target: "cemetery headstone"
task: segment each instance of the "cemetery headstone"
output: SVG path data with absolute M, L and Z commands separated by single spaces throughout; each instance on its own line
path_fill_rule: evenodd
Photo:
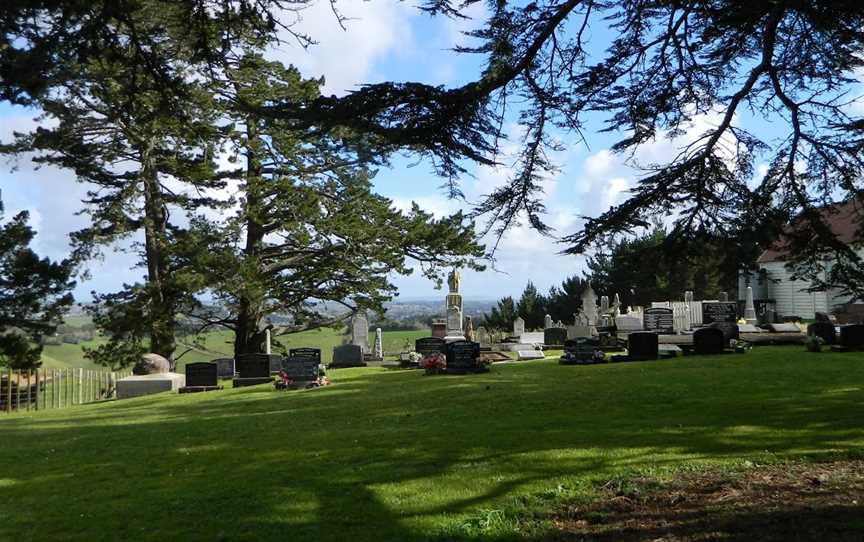
M 208 362 L 198 362 L 196 363 L 190 363 L 185 366 L 185 373 L 186 377 L 185 384 L 187 388 L 207 387 L 218 388 L 218 368 L 217 364 Z
M 381 328 L 376 328 L 376 332 L 373 350 L 373 358 L 376 360 L 383 360 L 383 343 L 382 332 Z
M 706 327 L 720 329 L 724 337 L 724 344 L 728 346 L 731 340 L 740 340 L 740 332 L 739 327 L 736 323 L 720 322 L 713 322 Z
M 481 326 L 476 329 L 475 334 L 475 338 L 477 342 L 481 344 L 481 346 L 488 346 L 490 343 L 490 338 L 485 326 Z
M 239 387 L 267 383 L 272 382 L 271 371 L 274 358 L 278 360 L 277 371 L 281 363 L 281 357 L 277 355 L 273 355 L 260 353 L 252 353 L 250 354 L 243 354 L 237 357 L 235 364 L 237 375 L 233 380 L 233 387 Z
M 282 371 L 284 371 L 289 379 L 301 385 L 313 383 L 317 383 L 320 376 L 320 360 L 308 357 L 295 357 L 290 355 L 286 358 L 283 358 L 282 365 Z
M 815 336 L 819 337 L 824 341 L 826 345 L 834 345 L 837 341 L 837 336 L 835 326 L 831 322 L 821 321 L 816 321 L 816 322 L 809 324 L 807 328 L 807 334 L 810 336 Z
M 590 338 L 580 338 L 576 339 L 568 339 L 564 345 L 564 351 L 558 362 L 563 365 L 582 364 L 588 364 L 595 363 L 595 352 L 598 348 L 598 343 L 596 339 Z
M 669 308 L 654 307 L 643 310 L 643 327 L 645 331 L 652 331 L 661 334 L 672 334 L 674 329 L 674 319 L 673 310 Z
M 704 355 L 721 354 L 725 349 L 726 341 L 722 330 L 717 328 L 708 327 L 697 329 L 693 334 L 693 349 L 696 354 Z
M 619 333 L 630 333 L 636 331 L 642 331 L 643 327 L 643 322 L 641 318 L 629 315 L 622 315 L 615 318 L 615 324 Z
M 446 337 L 458 337 L 463 336 L 463 319 L 464 313 L 463 308 L 462 297 L 459 291 L 461 280 L 458 269 L 454 269 L 448 275 L 448 288 L 449 292 L 445 298 L 445 307 Z
M 270 378 L 271 355 L 260 353 L 253 353 L 251 354 L 243 354 L 237 357 L 236 364 L 236 370 L 240 378 Z
M 351 343 L 360 347 L 363 354 L 368 353 L 369 348 L 368 343 L 368 321 L 366 315 L 362 312 L 355 315 L 352 321 L 352 339 Z
M 848 324 L 840 327 L 839 342 L 842 347 L 850 349 L 858 349 L 864 347 L 864 324 Z
M 446 354 L 446 348 L 447 344 L 444 339 L 436 337 L 428 337 L 415 340 L 415 351 L 425 357 L 432 354 L 439 353 Z
M 746 323 L 753 324 L 758 324 L 758 320 L 755 308 L 753 295 L 753 291 L 752 287 L 748 286 L 746 290 L 745 302 L 744 317 Z
M 447 327 L 446 331 L 448 336 L 458 336 L 463 333 L 462 324 L 462 312 L 456 305 L 448 307 L 446 315 L 447 319 L 446 322 Z
M 233 358 L 219 358 L 213 361 L 217 366 L 217 374 L 219 378 L 233 378 L 235 375 L 235 363 Z
M 447 344 L 446 358 L 447 360 L 447 373 L 460 374 L 477 371 L 478 367 L 477 361 L 480 353 L 479 344 L 467 341 L 454 341 Z
M 722 322 L 737 323 L 737 302 L 717 302 L 703 302 L 702 306 L 703 324 L 710 324 L 716 322 Z
M 544 329 L 547 329 L 553 327 L 553 320 L 551 316 L 552 315 L 546 314 L 544 318 Z
M 544 345 L 554 345 L 558 346 L 563 345 L 567 338 L 567 330 L 565 329 L 555 327 L 551 327 L 544 330 Z
M 289 350 L 289 357 L 308 359 L 309 360 L 313 360 L 319 363 L 321 362 L 321 349 L 316 348 L 301 347 L 303 348 L 295 348 Z
M 585 325 L 589 326 L 596 324 L 597 318 L 597 297 L 589 283 L 587 288 L 584 292 L 581 298 L 582 304 L 582 314 L 586 320 Z
M 567 338 L 570 339 L 584 338 L 588 338 L 592 336 L 592 327 L 585 325 L 576 325 L 572 326 L 568 326 L 567 331 Z
M 366 365 L 363 359 L 363 353 L 361 347 L 355 344 L 346 344 L 340 346 L 334 347 L 332 360 L 330 367 L 336 368 L 361 367 Z
M 269 358 L 270 373 L 274 374 L 278 373 L 281 368 L 282 355 L 276 354 L 262 354 Z
M 635 361 L 650 360 L 657 360 L 659 353 L 659 338 L 657 333 L 651 332 L 644 332 L 643 331 L 630 333 L 627 338 L 628 344 L 628 358 Z
M 517 337 L 521 337 L 525 332 L 525 322 L 521 317 L 517 317 L 514 321 L 513 328 L 513 336 Z
M 528 360 L 545 359 L 545 356 L 543 352 L 539 350 L 518 350 L 517 353 L 517 360 L 522 361 Z

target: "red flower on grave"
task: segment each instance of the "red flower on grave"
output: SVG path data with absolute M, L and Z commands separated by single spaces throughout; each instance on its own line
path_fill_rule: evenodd
M 434 353 L 426 356 L 420 360 L 419 365 L 421 368 L 428 369 L 446 369 L 446 356 L 441 353 Z

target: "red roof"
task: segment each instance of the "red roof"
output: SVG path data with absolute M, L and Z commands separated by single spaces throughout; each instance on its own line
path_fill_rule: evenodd
M 819 212 L 822 218 L 841 242 L 851 244 L 860 242 L 856 235 L 861 217 L 864 216 L 864 201 L 853 199 L 844 202 L 825 207 Z M 758 257 L 757 263 L 764 263 L 785 260 L 789 252 L 788 241 L 782 237 L 776 241 Z

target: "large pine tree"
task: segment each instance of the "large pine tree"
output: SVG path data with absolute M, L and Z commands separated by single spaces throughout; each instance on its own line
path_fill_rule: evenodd
M 63 313 L 71 306 L 73 299 L 69 291 L 75 285 L 71 278 L 74 263 L 70 260 L 53 262 L 46 258 L 40 258 L 29 246 L 36 234 L 28 224 L 28 215 L 26 211 L 19 213 L 7 221 L 3 220 L 3 205 L 0 201 L 0 365 L 6 365 L 18 369 L 30 369 L 40 366 L 41 338 L 52 332 L 60 322 Z
M 176 348 L 175 333 L 178 312 L 194 302 L 191 274 L 185 273 L 187 257 L 174 249 L 196 245 L 184 241 L 189 235 L 178 218 L 201 207 L 221 204 L 207 194 L 225 185 L 214 173 L 214 146 L 218 141 L 212 97 L 191 76 L 187 58 L 166 45 L 161 57 L 177 76 L 185 72 L 183 99 L 165 103 L 160 81 L 128 60 L 135 48 L 117 44 L 102 57 L 77 65 L 74 76 L 39 94 L 37 103 L 54 127 L 41 127 L 29 134 L 18 134 L 17 143 L 6 148 L 8 152 L 35 152 L 34 162 L 71 169 L 89 188 L 83 207 L 92 221 L 88 228 L 72 234 L 77 258 L 93 257 L 108 245 L 135 253 L 146 272 L 143 284 L 128 285 L 119 293 L 98 295 L 92 308 L 95 321 L 109 336 L 109 343 L 89 352 L 97 361 L 115 365 L 120 352 L 128 363 L 144 350 L 172 359 Z
M 467 266 L 481 268 L 475 261 L 483 255 L 483 247 L 475 243 L 474 226 L 459 213 L 438 220 L 415 205 L 407 213 L 394 208 L 391 201 L 372 192 L 373 165 L 384 160 L 380 153 L 368 152 L 364 135 L 347 130 L 327 134 L 314 129 L 295 130 L 286 122 L 261 117 L 235 104 L 258 106 L 293 95 L 299 102 L 317 98 L 323 80 L 303 79 L 295 68 L 264 60 L 260 54 L 248 51 L 239 58 L 226 60 L 219 86 L 230 89 L 223 110 L 235 120 L 232 140 L 241 164 L 238 213 L 219 227 L 203 219 L 197 225 L 210 236 L 211 264 L 204 267 L 208 292 L 216 301 L 217 311 L 194 313 L 204 327 L 221 326 L 235 332 L 234 355 L 260 351 L 270 314 L 290 315 L 292 324 L 281 331 L 297 331 L 337 323 L 356 310 L 382 310 L 382 304 L 396 293 L 390 277 L 418 270 L 440 284 L 443 268 Z M 321 301 L 343 306 L 337 314 L 322 315 L 316 306 Z

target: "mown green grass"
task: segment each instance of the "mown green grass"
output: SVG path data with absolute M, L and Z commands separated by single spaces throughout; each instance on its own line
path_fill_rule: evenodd
M 0 540 L 322 540 L 381 541 L 482 539 L 499 541 L 544 534 L 546 514 L 562 504 L 591 495 L 595 482 L 638 472 L 659 474 L 670 470 L 825 457 L 864 451 L 864 361 L 859 354 L 807 354 L 799 347 L 765 347 L 746 354 L 592 366 L 560 366 L 551 360 L 494 366 L 490 374 L 446 377 L 425 377 L 422 372 L 372 368 L 329 371 L 333 385 L 319 390 L 284 393 L 261 387 L 182 396 L 168 394 L 57 411 L 0 416 L 0 465 Z
M 203 349 L 192 349 L 194 337 L 178 337 L 178 347 L 176 353 L 178 357 L 178 371 L 182 371 L 187 363 L 213 360 L 219 357 L 232 357 L 233 347 L 233 333 L 229 331 L 214 331 L 199 335 Z M 332 359 L 333 348 L 343 343 L 344 330 L 329 328 L 323 328 L 277 337 L 278 345 L 274 343 L 273 351 L 278 352 L 299 347 L 313 347 L 322 349 L 322 361 L 329 363 Z M 95 369 L 100 368 L 85 357 L 82 347 L 94 347 L 104 340 L 98 339 L 77 344 L 47 345 L 43 349 L 42 358 L 43 368 L 74 368 Z M 383 331 L 383 346 L 386 353 L 394 353 L 402 351 L 407 341 L 412 347 L 417 338 L 428 336 L 429 331 Z M 370 333 L 370 349 L 374 340 L 374 328 Z

